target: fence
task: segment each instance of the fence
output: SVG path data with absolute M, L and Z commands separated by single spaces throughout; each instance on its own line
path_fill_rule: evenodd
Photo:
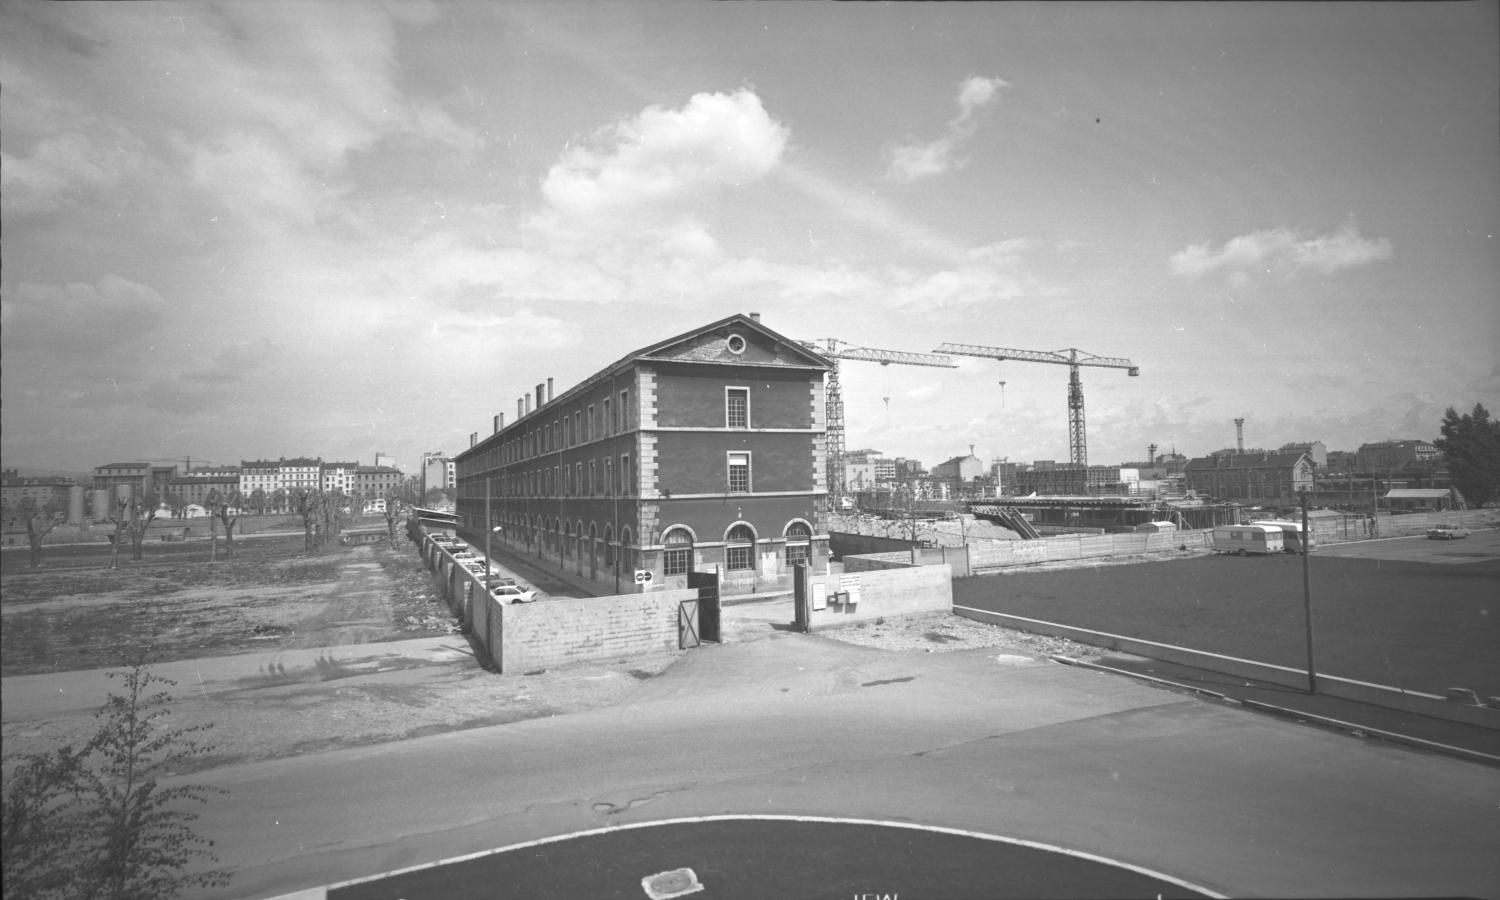
M 836 572 L 819 575 L 808 573 L 804 588 L 807 592 L 808 630 L 815 631 L 889 618 L 949 612 L 953 609 L 952 571 L 948 565 L 912 565 L 907 563 L 899 568 Z

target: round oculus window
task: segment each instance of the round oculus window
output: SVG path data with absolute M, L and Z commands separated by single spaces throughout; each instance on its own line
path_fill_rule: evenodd
M 726 344 L 727 348 L 730 352 L 738 355 L 743 353 L 746 348 L 746 341 L 740 334 L 731 334 L 728 338 Z

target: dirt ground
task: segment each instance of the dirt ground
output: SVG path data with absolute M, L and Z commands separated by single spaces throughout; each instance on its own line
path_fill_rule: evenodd
M 385 641 L 451 632 L 454 623 L 413 553 L 382 546 L 333 547 L 307 556 L 301 535 L 240 540 L 234 558 L 210 563 L 205 559 L 153 558 L 114 570 L 101 566 L 20 571 L 0 579 L 0 611 L 4 625 L 0 641 L 0 676 L 23 675 L 124 665 L 149 649 L 155 662 L 267 650 Z
M 233 561 L 176 561 L 119 569 L 71 569 L 7 575 L 3 580 L 3 676 L 14 685 L 62 673 L 124 665 L 149 646 L 157 671 L 177 676 L 171 726 L 213 725 L 206 737 L 215 751 L 194 763 L 192 770 L 382 742 L 590 709 L 619 702 L 641 681 L 665 672 L 682 654 L 667 652 L 529 673 L 502 675 L 482 669 L 411 545 L 335 547 L 307 557 L 299 537 L 244 541 Z M 823 636 L 891 651 L 924 653 L 999 648 L 1019 656 L 1086 653 L 1078 644 L 999 629 L 946 614 L 830 630 Z M 11 764 L 22 755 L 88 739 L 95 726 L 92 708 L 47 713 L 27 711 L 24 704 L 7 702 L 3 722 L 4 760 Z M 92 671 L 66 677 L 103 682 L 103 673 Z

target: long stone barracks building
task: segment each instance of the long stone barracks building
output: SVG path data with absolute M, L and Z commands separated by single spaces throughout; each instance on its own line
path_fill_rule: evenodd
M 824 376 L 833 366 L 827 358 L 761 325 L 757 314 L 736 315 L 633 352 L 554 398 L 550 381 L 517 402 L 517 420 L 508 425 L 497 415 L 490 436 L 471 435 L 471 447 L 455 457 L 458 528 L 480 547 L 487 529 L 502 528 L 492 539 L 551 567 L 589 580 L 603 593 L 639 592 L 639 572 L 650 573 L 647 584 L 683 588 L 689 571 L 720 571 L 722 593 L 739 594 L 789 589 L 794 565 L 826 569 L 828 560 Z

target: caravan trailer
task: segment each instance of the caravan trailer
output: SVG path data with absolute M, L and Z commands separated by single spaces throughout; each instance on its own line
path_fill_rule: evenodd
M 1279 527 L 1260 524 L 1244 524 L 1215 527 L 1213 534 L 1213 548 L 1216 553 L 1236 553 L 1241 556 L 1251 554 L 1274 554 L 1284 552 L 1283 532 Z
M 1283 541 L 1285 552 L 1292 553 L 1300 553 L 1310 551 L 1316 548 L 1316 542 L 1309 528 L 1305 542 L 1301 523 L 1284 520 L 1257 520 L 1251 524 L 1273 526 L 1279 528 L 1283 533 Z

